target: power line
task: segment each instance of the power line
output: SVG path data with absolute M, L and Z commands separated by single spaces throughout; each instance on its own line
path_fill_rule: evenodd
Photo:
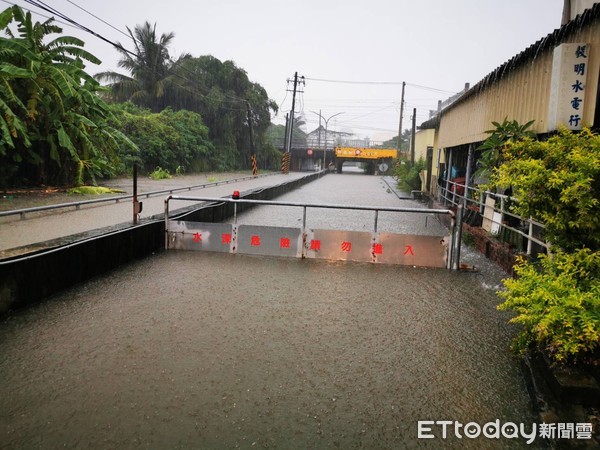
M 85 12 L 111 28 L 129 38 L 130 37 L 128 34 L 101 18 L 89 11 L 77 4 L 70 0 L 67 0 L 67 2 L 73 5 L 79 9 Z
M 332 83 L 345 84 L 368 85 L 402 85 L 403 81 L 365 81 L 343 80 L 322 79 L 318 78 L 312 78 L 306 77 L 306 80 L 312 81 Z M 431 87 L 424 86 L 407 82 L 406 85 L 417 88 L 426 90 L 448 94 L 455 94 L 458 92 L 449 91 Z
M 24 0 L 25 2 L 50 13 L 56 15 L 64 20 L 68 21 L 73 26 L 94 36 L 111 45 L 121 52 L 137 58 L 137 54 L 127 49 L 117 42 L 112 41 L 89 28 L 72 19 L 65 14 L 48 5 L 41 0 Z M 71 1 L 67 0 L 70 3 L 101 21 L 122 34 L 132 39 L 136 44 L 137 42 L 133 35 L 127 35 L 122 31 L 90 12 Z M 180 84 L 175 84 L 188 93 L 202 97 L 207 99 L 207 95 Z M 246 104 L 246 99 L 235 98 L 223 92 L 223 96 L 231 99 L 226 101 Z M 194 83 L 190 79 L 186 78 L 174 72 L 174 76 L 188 83 Z M 232 111 L 245 111 L 245 107 L 233 108 L 228 108 L 221 106 L 221 108 Z M 172 64 L 177 64 L 170 56 L 168 59 Z M 179 69 L 188 69 L 181 65 Z M 192 73 L 189 69 L 187 73 Z
M 17 6 L 33 14 L 37 15 L 46 19 L 52 19 L 56 22 L 66 26 L 68 26 L 72 28 L 77 28 L 77 27 L 69 23 L 58 20 L 50 16 L 45 15 L 37 11 L 34 11 L 30 9 L 21 6 L 15 3 L 5 0 L 0 0 L 1 1 L 8 4 L 13 6 Z

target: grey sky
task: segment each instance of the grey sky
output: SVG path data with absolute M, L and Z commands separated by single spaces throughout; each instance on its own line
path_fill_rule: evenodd
M 333 80 L 407 82 L 404 128 L 408 128 L 413 106 L 417 108 L 417 124 L 428 118 L 428 110 L 436 107 L 438 99 L 444 99 L 463 88 L 465 82 L 475 83 L 501 64 L 560 26 L 563 0 L 319 0 L 290 1 L 286 0 L 155 1 L 151 0 L 45 0 L 54 8 L 108 38 L 132 49 L 126 37 L 78 8 L 80 6 L 121 30 L 146 21 L 156 22 L 159 33 L 174 31 L 173 57 L 187 51 L 195 56 L 210 54 L 222 60 L 232 60 L 247 72 L 250 79 L 261 84 L 281 107 L 280 113 L 272 121 L 283 124 L 285 113 L 291 106 L 291 93 L 286 95 L 287 80 L 296 72 L 308 78 Z M 308 80 L 297 102 L 297 110 L 304 110 L 310 131 L 318 125 L 318 116 L 309 111 L 321 111 L 325 117 L 344 111 L 329 123 L 331 129 L 350 131 L 379 140 L 397 134 L 401 85 L 388 85 L 330 83 Z M 87 49 L 104 61 L 101 67 L 88 67 L 91 74 L 104 70 L 115 70 L 119 55 L 111 46 L 94 37 L 64 25 L 65 33 L 83 38 Z M 448 92 L 440 92 L 419 88 L 412 85 L 426 86 Z M 13 0 L 21 6 L 35 10 L 23 0 Z

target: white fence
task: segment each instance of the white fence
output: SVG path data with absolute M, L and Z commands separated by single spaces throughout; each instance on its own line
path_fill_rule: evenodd
M 543 239 L 545 226 L 532 218 L 525 218 L 517 215 L 511 210 L 511 206 L 519 201 L 514 197 L 482 190 L 469 186 L 465 194 L 465 185 L 445 180 L 438 187 L 438 198 L 444 205 L 465 206 L 465 211 L 475 211 L 482 217 L 482 228 L 499 237 L 499 239 L 510 243 L 528 255 L 541 252 L 535 250 L 534 245 L 541 247 L 543 252 L 548 252 L 550 244 Z

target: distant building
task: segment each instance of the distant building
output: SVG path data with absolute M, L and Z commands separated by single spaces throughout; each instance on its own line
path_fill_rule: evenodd
M 315 149 L 324 149 L 327 142 L 327 149 L 329 150 L 333 149 L 336 145 L 340 145 L 353 136 L 351 133 L 334 131 L 329 129 L 326 131 L 324 126 L 320 126 L 309 133 L 306 138 L 307 147 Z

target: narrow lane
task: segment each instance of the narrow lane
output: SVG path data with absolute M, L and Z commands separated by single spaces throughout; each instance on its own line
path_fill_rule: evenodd
M 417 420 L 451 420 L 483 424 L 492 421 L 526 423 L 529 428 L 534 420 L 520 369 L 507 348 L 513 331 L 506 323 L 508 316 L 495 310 L 498 300 L 492 287 L 503 274 L 490 268 L 485 274 L 355 263 L 255 257 L 225 254 L 170 251 L 147 258 L 67 291 L 34 307 L 13 314 L 0 323 L 0 399 L 0 441 L 8 448 L 330 448 L 538 448 L 539 441 L 528 447 L 524 439 L 445 439 L 417 440 Z M 328 202 L 340 201 L 344 192 L 352 203 L 396 202 L 377 177 L 327 176 L 294 193 L 307 201 L 323 201 L 307 192 L 323 192 Z

